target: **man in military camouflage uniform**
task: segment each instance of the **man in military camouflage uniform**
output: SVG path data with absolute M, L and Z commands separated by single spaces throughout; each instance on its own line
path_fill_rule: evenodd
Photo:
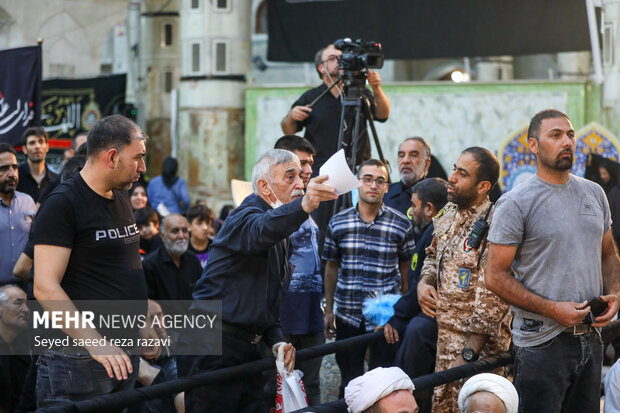
M 476 249 L 470 247 L 467 242 L 475 222 L 490 213 L 491 204 L 487 195 L 499 178 L 499 165 L 497 159 L 486 148 L 470 147 L 462 152 L 449 179 L 448 194 L 448 204 L 434 219 L 434 230 L 433 239 L 428 249 L 418 286 L 418 301 L 425 314 L 436 317 L 439 330 L 435 371 L 441 371 L 464 364 L 469 361 L 508 350 L 510 340 L 510 321 L 509 306 L 497 296 L 485 288 L 484 277 L 484 268 L 486 264 L 485 241 Z M 434 392 L 433 413 L 450 413 L 458 411 L 458 396 L 461 386 L 459 381 L 436 387 Z

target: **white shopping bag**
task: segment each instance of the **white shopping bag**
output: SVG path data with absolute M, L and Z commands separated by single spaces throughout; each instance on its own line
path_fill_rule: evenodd
M 276 359 L 277 379 L 276 413 L 289 413 L 308 406 L 308 403 L 304 386 L 302 380 L 303 373 L 299 370 L 295 370 L 290 374 L 284 366 L 284 346 L 278 347 L 278 355 Z

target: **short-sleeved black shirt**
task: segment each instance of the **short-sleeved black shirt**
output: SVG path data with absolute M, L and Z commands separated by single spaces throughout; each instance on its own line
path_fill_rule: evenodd
M 34 240 L 36 245 L 51 245 L 71 248 L 72 252 L 61 285 L 71 300 L 147 300 L 147 289 L 139 253 L 139 233 L 135 221 L 127 191 L 113 190 L 114 199 L 108 199 L 99 195 L 90 188 L 79 174 L 58 186 L 54 192 L 50 194 L 39 210 L 35 221 Z
M 322 164 L 337 151 L 342 105 L 340 98 L 328 92 L 318 101 L 314 105 L 309 117 L 301 122 L 297 122 L 297 131 L 305 127 L 304 137 L 311 142 L 316 152 L 314 170 L 316 175 Z M 367 127 L 366 117 L 362 116 L 363 121 L 360 126 L 363 131 L 358 142 L 357 159 L 357 164 L 370 158 L 370 145 Z M 307 91 L 293 103 L 292 107 L 307 105 L 313 102 L 327 87 L 324 82 L 321 85 Z M 369 99 L 371 111 L 374 117 L 376 112 L 373 94 L 366 88 L 364 93 Z M 383 123 L 386 119 L 374 119 Z M 346 125 L 352 129 L 355 125 Z

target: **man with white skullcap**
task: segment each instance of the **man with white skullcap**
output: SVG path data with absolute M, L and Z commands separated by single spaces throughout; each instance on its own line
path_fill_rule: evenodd
M 483 373 L 474 376 L 467 381 L 463 386 L 459 394 L 458 401 L 458 405 L 461 412 L 468 413 L 516 413 L 518 408 L 519 401 L 519 397 L 515 388 L 511 382 L 505 378 L 495 374 L 487 373 Z
M 418 413 L 418 407 L 412 392 L 415 388 L 410 378 L 400 368 L 396 367 L 384 368 L 378 367 L 350 381 L 344 390 L 344 394 L 349 413 L 381 413 L 385 412 L 414 413 Z

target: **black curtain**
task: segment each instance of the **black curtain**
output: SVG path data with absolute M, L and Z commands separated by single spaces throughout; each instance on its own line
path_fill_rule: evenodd
M 477 56 L 516 55 L 569 51 L 590 50 L 590 45 L 585 0 L 380 0 L 302 1 L 268 0 L 268 59 L 272 61 L 286 61 L 293 62 L 312 61 L 316 51 L 337 39 L 347 37 L 381 42 L 386 59 L 405 59 Z

